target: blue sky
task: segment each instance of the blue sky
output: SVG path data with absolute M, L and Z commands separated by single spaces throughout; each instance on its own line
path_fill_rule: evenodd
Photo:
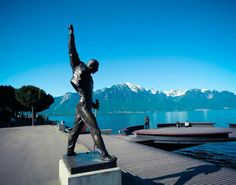
M 146 88 L 152 88 L 160 90 L 202 88 L 206 89 L 227 90 L 236 93 L 236 1 L 232 0 L 115 0 L 66 0 L 6 0 L 0 0 L 0 7 L 0 85 L 11 85 L 18 88 L 24 85 L 35 85 L 55 96 L 62 95 L 67 92 L 75 92 L 69 83 L 71 76 L 67 46 L 68 40 L 68 31 L 67 27 L 70 23 L 74 24 L 77 47 L 80 57 L 85 63 L 91 58 L 97 58 L 100 63 L 100 71 L 94 75 L 94 88 L 98 89 L 127 81 L 138 84 Z

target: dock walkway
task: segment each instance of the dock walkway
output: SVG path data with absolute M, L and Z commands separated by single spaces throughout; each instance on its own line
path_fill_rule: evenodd
M 126 183 L 131 185 L 135 184 L 144 185 L 181 185 L 185 184 L 198 185 L 211 185 L 209 184 L 220 185 L 231 185 L 236 184 L 236 170 L 222 167 L 218 166 L 214 164 L 176 154 L 159 149 L 128 141 L 119 136 L 117 137 L 114 135 L 103 135 L 104 140 L 107 148 L 110 153 L 118 158 L 118 166 L 124 171 L 123 176 L 126 176 L 127 182 L 129 179 L 131 183 Z M 90 135 L 86 134 L 87 135 L 81 135 L 79 139 L 80 142 L 90 149 L 93 149 L 94 145 Z

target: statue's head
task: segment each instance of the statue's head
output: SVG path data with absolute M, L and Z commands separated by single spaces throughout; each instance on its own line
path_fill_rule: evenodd
M 93 73 L 93 74 L 97 72 L 99 67 L 99 64 L 97 60 L 95 59 L 91 59 L 88 63 L 88 67 L 91 73 Z

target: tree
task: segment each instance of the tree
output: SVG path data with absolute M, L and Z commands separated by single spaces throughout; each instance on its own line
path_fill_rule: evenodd
M 0 122 L 7 123 L 9 121 L 10 117 L 14 115 L 17 108 L 17 105 L 19 105 L 16 100 L 15 95 L 15 88 L 14 88 L 11 86 L 0 86 Z
M 5 109 L 12 110 L 15 102 L 16 102 L 15 95 L 15 89 L 11 86 L 0 86 L 0 109 Z
M 54 101 L 53 97 L 49 94 L 45 94 L 47 93 L 43 90 L 37 87 L 29 85 L 30 86 L 24 86 L 17 90 L 16 93 L 16 98 L 18 102 L 22 104 L 25 108 L 26 111 L 31 111 L 32 113 L 32 125 L 34 125 L 34 119 L 37 112 L 40 112 L 48 108 Z

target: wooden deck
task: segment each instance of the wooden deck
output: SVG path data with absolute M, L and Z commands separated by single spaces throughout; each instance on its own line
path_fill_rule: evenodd
M 107 148 L 110 153 L 118 157 L 118 164 L 120 168 L 124 171 L 123 176 L 126 176 L 126 179 L 131 179 L 129 184 L 132 185 L 164 185 L 182 185 L 186 184 L 197 185 L 208 185 L 212 184 L 217 185 L 232 185 L 236 184 L 236 170 L 221 167 L 213 164 L 179 155 L 159 149 L 154 148 L 140 144 L 136 143 L 130 142 L 121 137 L 111 136 L 107 135 L 103 135 L 104 140 Z M 83 144 L 90 149 L 93 149 L 93 142 L 90 135 L 86 134 L 79 137 L 79 141 Z
M 193 136 L 206 135 L 223 134 L 227 134 L 231 132 L 228 128 L 223 128 L 201 127 L 182 127 L 178 128 L 169 128 L 153 129 L 149 129 L 145 130 L 145 129 L 135 131 L 135 133 L 150 135 L 171 136 Z
M 229 127 L 232 128 L 236 128 L 236 123 L 229 123 Z
M 214 127 L 215 123 L 216 122 L 190 122 L 188 123 L 192 126 L 190 127 Z M 158 123 L 157 126 L 157 128 L 161 128 L 172 127 L 176 127 L 176 123 Z M 182 128 L 183 126 L 184 128 L 185 122 L 179 122 L 179 124 Z
M 202 127 L 183 127 L 177 128 L 167 127 L 169 128 L 150 129 L 146 130 L 144 129 L 133 132 L 137 135 L 137 138 L 146 140 L 149 139 L 154 141 L 157 143 L 181 144 L 202 144 L 210 142 L 231 141 L 235 141 L 235 138 L 231 137 L 230 136 L 229 134 L 233 133 L 236 129 L 224 128 Z

